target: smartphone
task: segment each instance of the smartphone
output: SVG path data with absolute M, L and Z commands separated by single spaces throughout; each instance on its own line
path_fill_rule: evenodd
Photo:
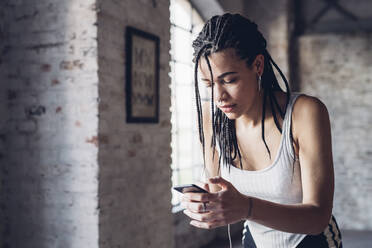
M 208 191 L 194 184 L 184 184 L 186 185 L 182 185 L 174 186 L 173 189 L 174 189 L 181 193 L 193 192 L 194 193 L 209 193 Z

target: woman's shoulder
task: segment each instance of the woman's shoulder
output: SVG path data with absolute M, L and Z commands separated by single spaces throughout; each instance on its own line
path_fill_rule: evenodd
M 318 98 L 314 96 L 308 95 L 304 93 L 298 92 L 291 92 L 291 96 L 292 100 L 296 98 L 294 103 L 293 104 L 293 111 L 292 109 L 293 114 L 291 115 L 297 114 L 298 116 L 301 112 L 302 113 L 306 114 L 307 111 L 317 111 L 326 110 L 326 107 L 324 103 Z M 285 107 L 287 99 L 287 95 L 285 92 L 280 91 L 276 92 L 275 91 L 275 96 L 277 99 L 281 107 Z
M 295 92 L 294 95 L 298 95 L 296 100 L 293 106 L 292 114 L 292 118 L 297 117 L 303 117 L 316 114 L 323 114 L 327 113 L 327 109 L 325 104 L 318 98 L 314 96 L 309 95 L 302 93 Z
M 328 125 L 329 121 L 329 114 L 325 104 L 317 97 L 300 93 L 294 93 L 299 95 L 293 105 L 292 114 L 292 121 L 294 132 L 298 132 L 316 126 Z

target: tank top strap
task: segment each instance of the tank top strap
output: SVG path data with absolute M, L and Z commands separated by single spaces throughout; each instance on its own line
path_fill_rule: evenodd
M 294 151 L 291 133 L 292 113 L 294 104 L 297 99 L 301 94 L 302 93 L 295 92 L 291 92 L 291 97 L 288 104 L 286 111 L 285 116 L 283 123 L 283 131 L 282 135 L 284 135 L 285 143 L 285 149 L 289 152 L 293 159 L 295 159 Z

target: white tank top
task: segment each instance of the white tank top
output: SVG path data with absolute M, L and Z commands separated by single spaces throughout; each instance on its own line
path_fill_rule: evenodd
M 282 127 L 282 135 L 279 147 L 273 163 L 264 169 L 253 171 L 240 169 L 231 165 L 230 170 L 221 163 L 221 177 L 232 183 L 235 188 L 244 195 L 251 196 L 278 203 L 287 204 L 302 203 L 302 187 L 300 167 L 298 158 L 295 157 L 290 135 L 291 118 L 293 106 L 295 101 L 300 94 L 298 93 L 291 93 L 291 97 L 287 107 Z M 248 225 L 249 229 L 257 247 L 272 248 L 287 248 L 296 247 L 307 234 L 298 234 L 279 231 L 252 221 L 245 220 L 244 225 Z

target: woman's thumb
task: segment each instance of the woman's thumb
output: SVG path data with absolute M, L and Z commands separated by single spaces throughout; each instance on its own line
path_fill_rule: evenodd
M 230 187 L 231 186 L 230 182 L 227 181 L 223 178 L 219 176 L 217 177 L 215 177 L 209 178 L 209 182 L 213 184 L 217 184 L 221 186 L 222 188 L 226 188 L 225 189 Z
M 199 181 L 195 182 L 196 185 L 208 191 L 209 192 L 210 192 L 209 185 L 208 183 L 200 182 L 202 181 Z

